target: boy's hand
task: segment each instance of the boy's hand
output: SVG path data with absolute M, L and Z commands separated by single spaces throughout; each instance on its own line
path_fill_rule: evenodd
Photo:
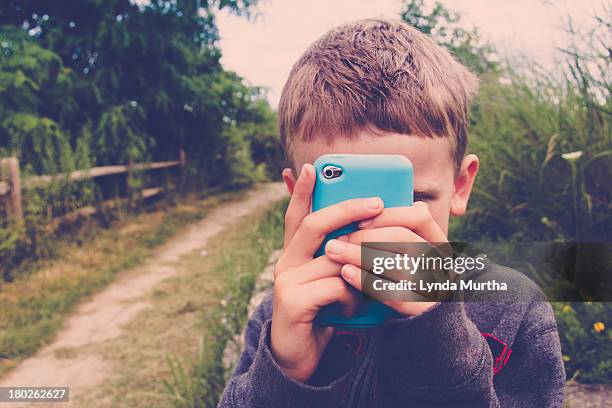
M 360 230 L 349 234 L 346 239 L 329 241 L 326 246 L 326 256 L 332 260 L 344 265 L 341 270 L 343 278 L 354 287 L 361 291 L 361 242 L 424 242 L 437 243 L 448 242 L 446 236 L 432 217 L 427 205 L 422 202 L 416 202 L 412 207 L 398 207 L 384 209 L 379 215 L 368 220 L 363 221 L 359 224 Z M 383 302 L 403 315 L 410 316 L 421 313 L 435 305 L 438 302 L 416 302 L 384 301 Z
M 358 199 L 350 200 L 310 213 L 311 196 L 315 181 L 315 171 L 312 165 L 306 163 L 296 184 L 285 217 L 285 232 L 284 251 L 275 268 L 274 300 L 271 333 L 271 350 L 278 364 L 286 375 L 298 381 L 307 381 L 318 366 L 319 360 L 333 333 L 333 327 L 317 327 L 313 322 L 318 312 L 322 307 L 335 302 L 340 302 L 346 315 L 352 315 L 357 305 L 357 299 L 340 275 L 342 265 L 333 261 L 326 255 L 313 259 L 314 254 L 322 243 L 326 235 L 334 230 L 350 223 L 375 217 L 383 211 L 383 203 L 380 198 Z

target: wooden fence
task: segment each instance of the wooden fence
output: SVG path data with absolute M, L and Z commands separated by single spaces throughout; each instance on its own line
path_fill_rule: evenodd
M 138 172 L 172 168 L 180 168 L 180 179 L 178 185 L 183 185 L 184 171 L 186 163 L 186 155 L 182 149 L 179 153 L 179 159 L 175 161 L 144 163 L 130 163 L 126 165 L 115 165 L 95 167 L 84 170 L 77 170 L 67 174 L 41 175 L 21 178 L 18 158 L 12 157 L 0 159 L 0 205 L 4 204 L 8 217 L 15 220 L 21 220 L 23 215 L 22 190 L 42 187 L 56 181 L 66 181 L 71 182 L 123 174 L 127 174 L 128 179 L 133 172 Z M 163 192 L 163 187 L 142 188 L 139 192 L 141 198 L 148 198 Z M 83 215 L 90 215 L 97 210 L 89 206 L 81 208 L 72 214 L 67 214 L 68 217 Z

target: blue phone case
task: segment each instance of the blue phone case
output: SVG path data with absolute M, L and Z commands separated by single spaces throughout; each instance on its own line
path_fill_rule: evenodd
M 413 202 L 413 168 L 411 163 L 406 157 L 398 155 L 334 154 L 320 156 L 314 163 L 317 176 L 313 194 L 312 205 L 313 211 L 353 198 L 364 198 L 377 196 L 382 198 L 385 207 L 411 206 Z M 398 315 L 394 310 L 377 301 L 367 298 L 362 301 L 354 315 L 349 318 L 342 316 L 339 304 L 332 304 L 323 308 L 319 313 L 315 321 L 318 325 L 329 326 L 360 327 L 380 325 L 389 318 Z M 320 256 L 324 254 L 324 248 L 327 241 L 336 237 L 350 233 L 358 229 L 357 224 L 353 223 L 334 231 L 327 236 L 315 256 Z M 332 179 L 323 178 L 322 170 L 327 166 L 334 166 L 342 169 L 342 173 L 339 177 Z

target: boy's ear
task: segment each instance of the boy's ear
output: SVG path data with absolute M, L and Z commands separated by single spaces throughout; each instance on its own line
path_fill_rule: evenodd
M 290 195 L 294 194 L 293 193 L 296 181 L 296 178 L 294 174 L 292 169 L 288 168 L 286 168 L 282 170 L 282 177 L 285 184 Z
M 472 189 L 479 167 L 479 161 L 477 156 L 473 154 L 468 154 L 462 161 L 460 171 L 454 182 L 454 193 L 451 201 L 450 214 L 454 216 L 462 216 L 466 211 L 468 202 Z

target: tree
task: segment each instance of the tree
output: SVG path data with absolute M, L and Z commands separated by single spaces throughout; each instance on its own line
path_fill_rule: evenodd
M 0 31 L 0 155 L 17 155 L 21 161 L 30 165 L 36 172 L 49 171 L 54 172 L 64 170 L 57 165 L 61 163 L 66 163 L 70 160 L 57 160 L 61 158 L 71 158 L 72 152 L 69 140 L 56 121 L 42 114 L 46 106 L 45 102 L 47 90 L 62 82 L 70 81 L 64 72 L 61 60 L 56 54 L 43 48 L 31 41 L 26 34 L 9 27 L 3 27 Z
M 209 183 L 217 182 L 211 169 L 217 166 L 218 158 L 229 139 L 224 136 L 230 127 L 271 119 L 269 107 L 261 97 L 258 105 L 251 102 L 261 90 L 251 90 L 237 75 L 225 71 L 220 64 L 220 51 L 217 46 L 218 36 L 213 13 L 224 8 L 248 18 L 257 0 L 228 1 L 178 0 L 167 1 L 85 0 L 68 7 L 60 2 L 29 0 L 25 1 L 9 1 L 0 6 L 0 22 L 28 32 L 29 42 L 52 52 L 63 65 L 64 75 L 42 94 L 38 112 L 58 124 L 74 148 L 85 133 L 91 135 L 92 161 L 98 164 L 108 164 L 126 160 L 175 159 L 180 147 L 189 152 L 194 173 L 205 175 Z
M 440 1 L 435 1 L 428 12 L 428 6 L 431 2 L 424 0 L 411 0 L 404 3 L 403 9 L 400 14 L 402 20 L 429 36 L 440 45 L 446 48 L 462 63 L 479 75 L 497 68 L 494 51 L 490 45 L 482 41 L 476 28 L 468 29 L 464 28 L 460 25 L 461 17 L 459 13 L 450 11 Z

